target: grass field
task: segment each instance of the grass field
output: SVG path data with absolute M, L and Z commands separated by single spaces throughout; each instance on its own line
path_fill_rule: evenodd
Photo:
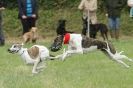
M 6 44 L 4 47 L 0 47 L 0 88 L 133 88 L 133 63 L 125 61 L 128 64 L 132 66 L 128 69 L 113 61 L 108 59 L 104 54 L 99 51 L 94 52 L 83 55 L 75 55 L 68 58 L 63 62 L 59 60 L 49 61 L 45 62 L 47 63 L 47 68 L 42 72 L 36 75 L 32 76 L 31 72 L 32 66 L 26 66 L 24 62 L 22 61 L 18 55 L 14 55 L 7 52 L 7 50 L 10 46 L 10 44 Z M 133 57 L 133 41 L 132 39 L 126 40 L 128 39 L 125 39 L 118 42 L 115 41 L 113 42 L 115 46 L 118 51 L 123 50 L 124 50 L 126 55 L 130 57 Z M 42 44 L 48 46 L 49 46 L 50 42 L 43 42 L 39 44 Z M 26 45 L 26 47 L 30 47 L 32 45 Z M 53 53 L 51 54 L 55 54 L 57 53 Z

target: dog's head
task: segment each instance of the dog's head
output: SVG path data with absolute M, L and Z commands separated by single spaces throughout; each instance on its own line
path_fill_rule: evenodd
M 34 33 L 37 31 L 37 27 L 32 27 L 30 31 Z
M 58 35 L 54 40 L 54 41 L 50 48 L 51 51 L 55 52 L 61 49 L 62 47 L 63 40 L 64 36 L 62 35 Z
M 65 28 L 66 20 L 65 19 L 62 19 L 58 20 L 58 25 L 56 31 L 57 35 L 61 35 L 65 34 L 65 30 L 66 32 Z
M 66 20 L 65 19 L 61 19 L 59 20 L 58 21 L 58 25 L 64 27 L 65 27 Z
M 22 44 L 14 44 L 11 46 L 12 47 L 8 49 L 9 54 L 10 53 L 14 53 L 12 54 L 17 53 L 19 52 L 19 49 L 20 51 L 23 46 L 23 42 Z
M 87 21 L 88 17 L 82 17 L 83 24 L 83 28 L 86 29 L 87 29 L 88 25 L 88 19 Z

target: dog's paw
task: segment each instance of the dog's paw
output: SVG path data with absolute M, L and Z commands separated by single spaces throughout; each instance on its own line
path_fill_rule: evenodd
M 131 66 L 126 66 L 126 68 L 129 68 Z
M 61 59 L 63 62 L 65 59 L 66 55 L 63 55 Z
M 44 70 L 44 69 L 40 69 L 39 72 L 45 71 Z
M 64 62 L 65 56 L 64 54 L 61 58 L 62 62 L 63 60 Z
M 129 61 L 133 62 L 133 59 L 130 59 L 129 57 Z
M 63 62 L 67 56 L 68 52 L 66 52 L 68 51 L 64 52 L 61 59 L 62 59 Z
M 42 66 L 37 67 L 37 71 L 38 70 L 48 67 L 44 65 Z
M 38 72 L 36 71 L 32 71 L 32 74 L 38 74 Z

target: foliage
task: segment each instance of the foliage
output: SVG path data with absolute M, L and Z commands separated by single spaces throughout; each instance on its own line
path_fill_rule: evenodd
M 39 10 L 39 19 L 37 21 L 37 26 L 39 30 L 37 31 L 41 34 L 39 35 L 46 36 L 53 36 L 51 35 L 56 34 L 55 32 L 57 25 L 58 20 L 63 18 L 67 20 L 66 24 L 66 28 L 67 30 L 71 30 L 77 32 L 77 33 L 81 33 L 82 27 L 82 22 L 81 15 L 82 17 L 82 12 L 81 12 L 77 9 L 72 9 L 74 8 L 69 9 L 65 8 L 67 9 L 48 10 Z M 20 21 L 17 17 L 18 17 L 18 11 L 15 9 L 9 10 L 11 9 L 6 9 L 3 13 L 3 27 L 5 34 L 7 37 L 12 36 L 17 37 L 15 36 L 20 36 L 22 33 L 22 27 Z M 133 34 L 133 29 L 132 31 L 133 25 L 130 24 L 133 24 L 133 18 L 132 20 L 129 16 L 129 13 L 124 11 L 122 12 L 121 21 L 121 30 L 122 34 L 131 35 Z M 97 14 L 99 22 L 104 23 L 108 26 L 107 17 L 105 17 L 105 12 L 98 12 Z
M 40 7 L 43 8 L 48 9 L 57 8 L 68 7 L 72 7 L 76 5 L 78 3 L 79 3 L 80 0 L 37 0 L 37 2 L 38 2 Z M 16 8 L 17 6 L 17 0 L 4 0 L 5 3 L 8 8 Z
M 49 9 L 58 8 L 56 9 L 63 8 L 68 8 L 77 6 L 81 0 L 37 0 L 38 3 L 41 8 Z M 16 8 L 17 6 L 17 0 L 4 0 L 4 2 L 5 2 L 7 7 L 10 8 Z M 101 10 L 105 9 L 104 8 L 104 0 L 98 0 L 98 5 L 99 3 L 98 8 Z M 125 7 L 126 9 L 126 6 Z
M 67 20 L 67 22 L 66 24 L 67 30 L 72 30 L 76 32 L 81 33 L 82 27 L 82 22 L 81 15 L 82 17 L 82 12 L 80 12 L 77 8 L 80 1 L 81 0 L 38 0 L 39 6 L 39 18 L 37 22 L 37 27 L 39 28 L 39 32 L 42 36 L 53 35 L 53 32 L 55 35 L 55 31 L 57 26 L 57 21 L 62 18 Z M 22 32 L 22 27 L 19 20 L 18 19 L 17 0 L 4 0 L 6 3 L 7 8 L 3 13 L 4 17 L 3 15 L 3 28 L 6 35 L 7 36 L 20 36 Z M 129 35 L 133 34 L 132 26 L 133 20 L 130 18 L 129 17 L 128 10 L 127 12 L 127 7 L 125 7 L 126 11 L 125 9 L 122 13 L 121 21 L 121 29 L 123 34 L 127 34 Z M 98 14 L 97 14 L 99 22 L 101 22 L 107 24 L 107 19 L 105 16 L 104 5 L 104 0 L 100 0 L 99 2 L 98 0 Z M 129 24 L 130 23 L 132 24 Z

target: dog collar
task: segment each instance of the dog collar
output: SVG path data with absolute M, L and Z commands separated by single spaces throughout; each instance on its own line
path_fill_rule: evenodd
M 19 55 L 22 56 L 23 55 L 25 51 L 24 51 Z
M 70 33 L 66 33 L 64 36 L 64 44 L 68 44 L 70 39 Z

